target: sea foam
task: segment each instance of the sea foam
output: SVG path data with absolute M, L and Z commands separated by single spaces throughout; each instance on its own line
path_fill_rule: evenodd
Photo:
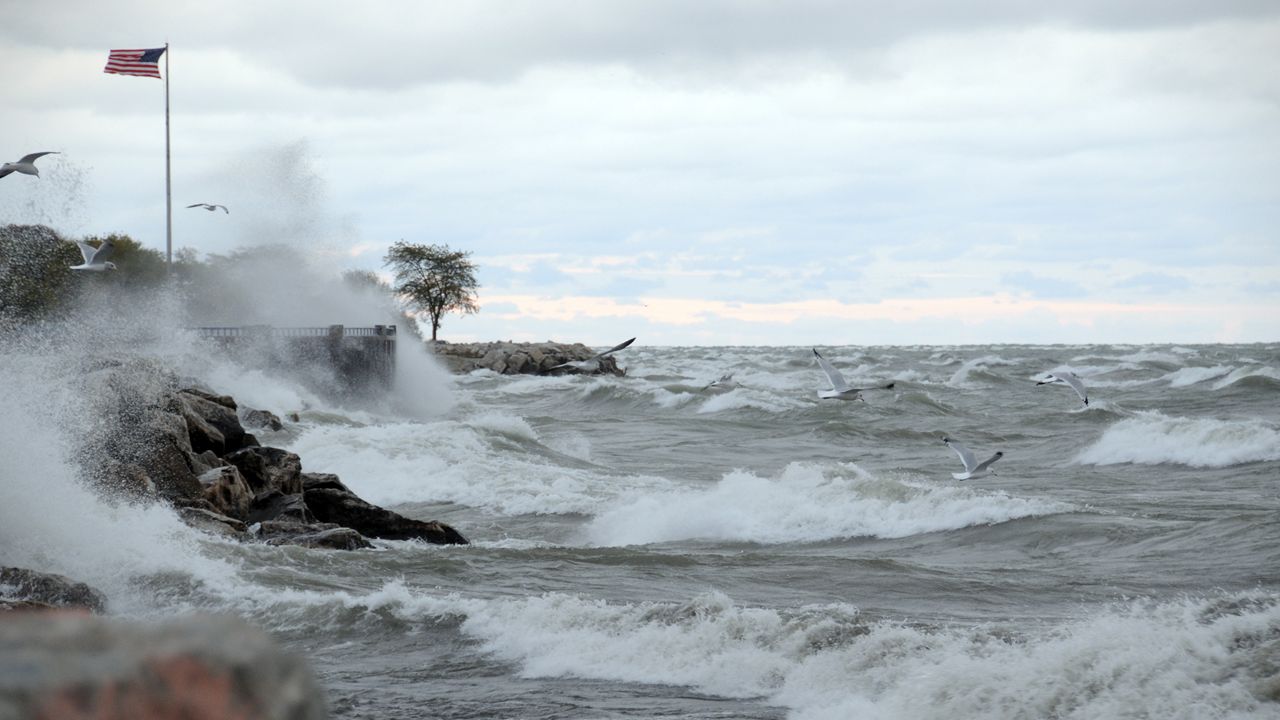
M 776 478 L 762 477 L 746 470 L 731 471 L 714 485 L 631 492 L 597 514 L 583 531 L 588 545 L 621 546 L 697 539 L 763 543 L 812 542 L 855 537 L 891 538 L 1003 522 L 1019 518 L 1071 511 L 1071 505 L 1009 496 L 1003 493 L 949 485 L 937 485 L 871 476 L 854 465 L 825 466 L 793 462 Z
M 1102 437 L 1078 455 L 1075 461 L 1082 464 L 1105 465 L 1124 463 L 1149 464 L 1177 464 L 1192 467 L 1225 467 L 1238 464 L 1280 459 L 1280 430 L 1268 423 L 1257 420 L 1222 420 L 1211 418 L 1169 417 L 1157 411 L 1138 411 L 1135 416 L 1119 421 L 1106 430 Z

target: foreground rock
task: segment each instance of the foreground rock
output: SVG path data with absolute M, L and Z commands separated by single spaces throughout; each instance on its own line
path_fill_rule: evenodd
M 320 521 L 333 523 L 353 529 L 368 537 L 401 540 L 416 539 L 437 544 L 468 544 L 467 540 L 450 526 L 434 521 L 425 522 L 411 519 L 368 503 L 357 496 L 344 485 L 335 474 L 303 474 L 303 494 L 306 504 Z
M 61 575 L 42 573 L 26 569 L 2 567 L 0 571 L 0 610 L 27 609 L 76 609 L 99 613 L 105 611 L 106 599 L 101 592 L 83 583 L 77 582 Z
M 552 369 L 563 363 L 586 360 L 596 355 L 597 351 L 580 343 L 566 344 L 552 342 L 534 343 L 495 342 L 483 343 L 451 343 L 437 341 L 427 346 L 438 357 L 443 360 L 452 372 L 463 374 L 479 369 L 487 369 L 500 374 L 606 374 L 620 376 L 625 375 L 625 369 L 620 368 L 612 355 L 602 358 L 596 370 L 582 370 L 572 367 Z
M 0 619 L 0 718 L 93 718 L 97 720 L 146 720 L 150 718 L 182 718 L 186 720 L 273 719 L 319 720 L 328 716 L 323 695 L 304 659 L 282 650 L 268 635 L 233 617 L 193 616 L 163 624 L 133 624 L 87 615 L 17 615 Z
M 315 548 L 356 549 L 371 546 L 364 536 L 393 539 L 418 539 L 437 544 L 466 544 L 466 539 L 454 529 L 442 523 L 409 519 L 363 501 L 334 478 L 325 491 L 311 497 L 304 494 L 302 460 L 296 453 L 263 445 L 241 425 L 242 414 L 272 433 L 283 426 L 274 414 L 240 408 L 233 398 L 198 387 L 184 386 L 176 376 L 152 362 L 108 360 L 86 370 L 93 384 L 107 389 L 96 412 L 120 431 L 107 434 L 105 443 L 88 445 L 85 465 L 97 468 L 95 481 L 115 495 L 136 499 L 160 499 L 178 508 L 184 521 L 198 529 L 241 540 L 297 544 Z M 271 534 L 249 532 L 249 525 L 275 527 Z M 320 512 L 310 506 L 313 501 L 323 506 Z

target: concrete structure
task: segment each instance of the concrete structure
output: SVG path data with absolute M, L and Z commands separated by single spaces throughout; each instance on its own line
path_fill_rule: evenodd
M 192 328 L 197 334 L 215 342 L 246 365 L 288 371 L 321 390 L 345 396 L 383 393 L 393 389 L 396 369 L 395 357 L 396 325 L 375 325 L 371 327 L 347 327 L 340 325 L 321 327 L 278 327 L 258 325 L 254 326 Z

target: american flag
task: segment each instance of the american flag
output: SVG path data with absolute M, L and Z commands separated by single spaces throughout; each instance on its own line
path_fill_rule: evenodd
M 105 73 L 161 78 L 158 66 L 159 59 L 165 52 L 167 48 L 155 48 L 153 49 L 114 49 L 109 51 L 109 57 L 104 72 Z

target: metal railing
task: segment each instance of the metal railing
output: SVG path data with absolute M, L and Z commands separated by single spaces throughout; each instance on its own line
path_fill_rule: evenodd
M 278 327 L 258 325 L 256 326 L 210 326 L 189 328 L 201 337 L 210 338 L 259 337 L 265 335 L 284 337 L 326 337 L 338 335 L 345 337 L 396 337 L 396 325 L 377 325 L 370 327 L 347 327 L 339 325 L 320 327 Z

